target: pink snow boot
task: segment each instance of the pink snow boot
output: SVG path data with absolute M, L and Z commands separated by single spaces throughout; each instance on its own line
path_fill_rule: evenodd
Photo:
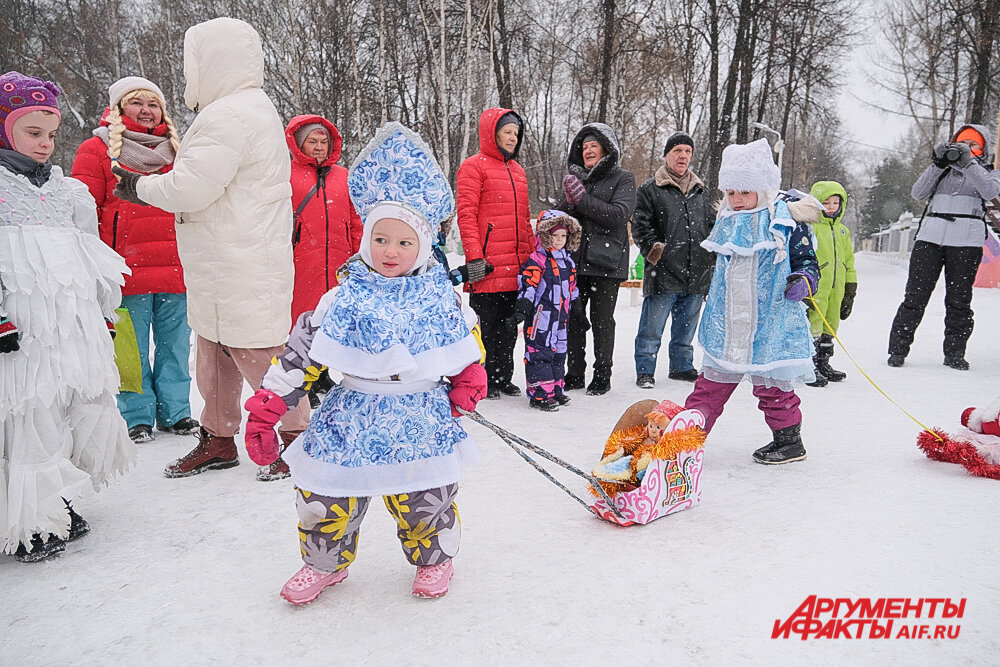
M 317 598 L 326 587 L 335 585 L 347 578 L 349 572 L 346 568 L 340 571 L 328 574 L 319 572 L 304 564 L 301 569 L 286 582 L 280 592 L 281 597 L 291 603 L 299 606 L 308 604 Z
M 414 596 L 424 598 L 436 598 L 444 596 L 448 590 L 448 585 L 454 573 L 453 563 L 451 559 L 436 565 L 419 566 L 416 573 L 411 592 Z

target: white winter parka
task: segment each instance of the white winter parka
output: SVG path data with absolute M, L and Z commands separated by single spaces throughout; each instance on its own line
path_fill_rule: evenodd
M 185 103 L 199 114 L 182 140 L 171 172 L 139 178 L 136 193 L 145 202 L 176 214 L 177 247 L 185 275 L 189 324 L 200 337 L 235 348 L 262 348 L 283 344 L 291 327 L 291 301 L 294 281 L 290 169 L 283 125 L 275 108 L 262 89 L 264 64 L 260 36 L 249 24 L 230 18 L 217 18 L 188 28 L 184 42 Z

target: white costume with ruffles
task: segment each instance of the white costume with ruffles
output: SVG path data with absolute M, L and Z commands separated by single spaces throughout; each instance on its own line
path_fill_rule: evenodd
M 49 179 L 39 189 L 23 177 L 0 167 L 0 312 L 20 330 L 20 350 L 0 356 L 0 550 L 13 553 L 19 542 L 29 543 L 33 533 L 53 533 L 66 538 L 70 522 L 62 497 L 73 499 L 102 486 L 131 466 L 136 452 L 115 401 L 120 380 L 114 361 L 113 343 L 103 319 L 113 319 L 127 270 L 124 260 L 99 239 L 95 205 L 85 185 L 63 175 L 59 167 L 53 167 Z

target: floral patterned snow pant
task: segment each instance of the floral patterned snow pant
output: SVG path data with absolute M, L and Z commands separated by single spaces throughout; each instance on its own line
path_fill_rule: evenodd
M 459 485 L 455 483 L 441 488 L 383 496 L 386 507 L 397 523 L 397 534 L 408 561 L 417 566 L 439 564 L 455 556 L 459 547 L 461 531 L 460 520 L 455 502 Z M 345 569 L 353 562 L 356 555 L 359 529 L 370 502 L 370 497 L 335 498 L 324 496 L 297 488 L 296 507 L 299 517 L 299 531 L 300 549 L 304 562 L 317 571 L 328 573 Z

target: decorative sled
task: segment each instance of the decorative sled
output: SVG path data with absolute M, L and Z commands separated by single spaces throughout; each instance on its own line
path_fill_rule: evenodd
M 952 435 L 939 429 L 921 432 L 917 439 L 917 444 L 930 460 L 960 464 L 972 475 L 1000 480 L 1000 420 L 997 415 L 1000 411 L 1000 400 L 985 408 L 967 408 L 961 416 L 962 427 Z
M 686 410 L 669 401 L 643 400 L 630 406 L 616 425 L 606 443 L 604 458 L 592 474 L 600 482 L 604 495 L 591 486 L 591 493 L 599 498 L 590 506 L 600 518 L 624 526 L 646 523 L 666 515 L 693 507 L 701 501 L 700 483 L 703 461 L 704 415 L 698 410 Z M 649 428 L 659 431 L 650 434 Z

